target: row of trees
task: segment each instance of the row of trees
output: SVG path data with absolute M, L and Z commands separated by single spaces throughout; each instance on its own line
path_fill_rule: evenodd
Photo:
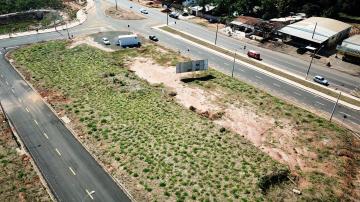
M 199 0 L 199 4 L 203 6 L 211 3 L 218 6 L 215 11 L 215 14 L 222 16 L 226 15 L 230 16 L 234 13 L 249 15 L 266 19 L 288 15 L 292 12 L 303 12 L 310 16 L 320 16 L 336 18 L 339 13 L 344 13 L 351 16 L 360 16 L 360 0 L 291 0 Z
M 62 0 L 0 0 L 0 14 L 5 14 L 14 12 L 25 11 L 32 9 L 47 8 L 52 8 L 57 9 L 62 8 L 63 4 L 62 5 Z

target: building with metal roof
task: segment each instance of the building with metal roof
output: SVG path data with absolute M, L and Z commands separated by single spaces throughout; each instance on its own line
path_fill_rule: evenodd
M 328 18 L 318 17 L 312 17 L 289 25 L 288 25 L 279 30 L 279 32 L 289 39 L 290 39 L 304 43 L 308 43 L 308 45 L 318 46 L 324 45 L 329 47 L 333 47 L 340 41 L 348 36 L 351 28 L 351 25 L 344 23 L 340 21 Z
M 337 48 L 338 52 L 343 54 L 344 55 L 344 59 L 354 60 L 360 62 L 360 35 L 354 35 L 344 40 L 341 45 L 338 45 Z

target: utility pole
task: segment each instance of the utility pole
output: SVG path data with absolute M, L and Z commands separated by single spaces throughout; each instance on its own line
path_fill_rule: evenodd
M 68 36 L 68 39 L 70 39 L 70 35 L 68 30 L 68 26 L 67 23 L 65 23 Z
M 329 119 L 330 123 L 332 119 L 334 113 L 340 97 L 341 96 L 341 92 L 340 92 L 337 98 L 337 99 L 336 103 L 335 103 L 331 113 L 330 120 Z
M 215 38 L 215 42 L 214 42 L 216 46 L 217 41 L 218 31 L 218 22 L 217 24 L 216 33 Z
M 307 71 L 305 79 L 307 79 L 309 73 L 312 63 L 314 57 L 320 50 L 324 45 L 322 45 L 315 54 L 316 48 L 314 51 L 312 55 L 312 57 Z
M 232 77 L 233 77 L 235 65 L 236 55 L 236 49 L 234 52 L 234 57 L 232 71 Z
M 168 24 L 169 11 L 167 9 L 167 26 Z
M 117 0 L 115 0 L 116 8 L 117 11 L 118 9 Z
M 317 25 L 317 21 L 316 23 L 313 31 L 312 38 L 313 39 Z

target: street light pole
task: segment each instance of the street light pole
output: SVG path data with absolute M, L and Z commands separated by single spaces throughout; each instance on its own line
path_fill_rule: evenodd
M 115 0 L 116 8 L 117 11 L 118 9 L 117 0 Z
M 236 49 L 234 52 L 234 57 L 232 71 L 232 77 L 233 77 L 235 65 L 236 55 Z
M 168 19 L 169 13 L 167 9 L 167 11 L 167 26 L 168 24 Z
M 336 103 L 335 103 L 331 113 L 330 120 L 329 119 L 330 123 L 332 119 L 334 113 L 340 97 L 341 96 L 341 92 L 340 92 L 337 98 L 337 99 Z
M 216 46 L 217 41 L 218 31 L 218 22 L 217 24 L 216 33 L 215 38 L 215 42 L 214 42 Z
M 316 49 L 315 51 L 314 49 L 314 52 L 313 52 L 311 60 L 307 71 L 305 79 L 307 79 L 309 73 L 312 63 L 314 57 L 320 50 L 324 45 L 322 45 L 315 54 Z

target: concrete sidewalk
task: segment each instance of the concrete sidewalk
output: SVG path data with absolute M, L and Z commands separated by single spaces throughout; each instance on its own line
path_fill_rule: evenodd
M 87 18 L 87 16 L 86 14 L 88 10 L 94 6 L 94 0 L 87 0 L 87 5 L 86 7 L 79 10 L 76 14 L 76 19 L 69 23 L 57 27 L 46 29 L 35 31 L 31 31 L 16 33 L 12 33 L 11 35 L 7 34 L 3 35 L 0 35 L 0 40 L 3 39 L 14 38 L 18 37 L 31 35 L 45 33 L 59 31 L 69 29 L 73 27 L 77 26 L 85 22 Z

